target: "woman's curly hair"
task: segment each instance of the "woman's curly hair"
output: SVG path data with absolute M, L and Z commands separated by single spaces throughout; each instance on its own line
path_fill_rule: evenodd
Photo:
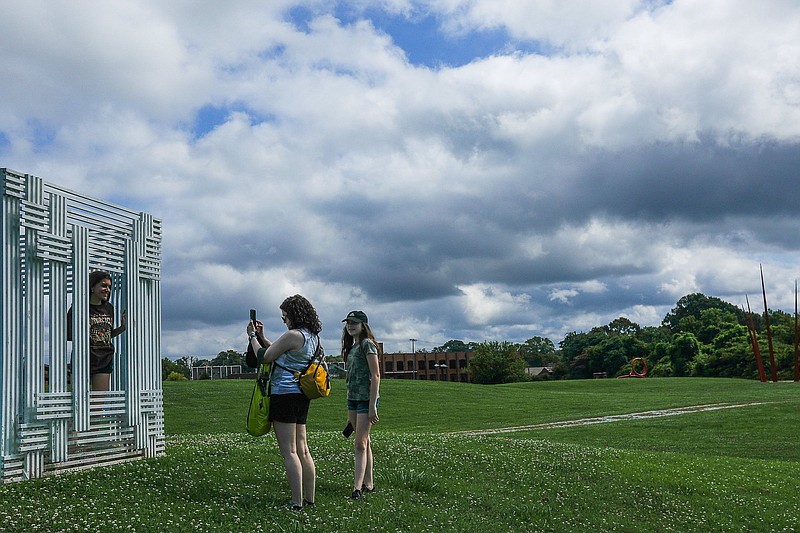
M 306 328 L 311 334 L 318 334 L 323 328 L 316 311 L 310 302 L 303 296 L 298 294 L 286 298 L 279 307 L 286 313 L 289 326 L 294 329 Z

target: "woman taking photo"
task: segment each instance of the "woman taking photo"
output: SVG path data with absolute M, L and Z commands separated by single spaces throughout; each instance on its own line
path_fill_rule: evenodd
M 355 500 L 361 499 L 363 494 L 374 492 L 375 488 L 373 474 L 373 456 L 371 447 L 370 428 L 379 421 L 377 410 L 378 406 L 380 377 L 378 356 L 379 352 L 378 344 L 368 324 L 367 315 L 362 311 L 351 311 L 344 320 L 345 324 L 342 336 L 342 352 L 347 368 L 347 388 L 348 422 L 355 430 L 354 459 L 354 487 L 351 498 Z
M 301 510 L 304 505 L 313 505 L 315 500 L 315 485 L 316 481 L 315 464 L 308 447 L 306 425 L 310 401 L 300 390 L 298 381 L 293 372 L 303 372 L 319 345 L 319 333 L 322 327 L 316 311 L 309 301 L 299 294 L 285 299 L 280 306 L 283 321 L 288 329 L 274 343 L 264 338 L 262 321 L 249 322 L 246 329 L 251 346 L 257 355 L 258 361 L 274 363 L 271 374 L 269 418 L 272 422 L 289 481 L 292 497 L 292 509 Z

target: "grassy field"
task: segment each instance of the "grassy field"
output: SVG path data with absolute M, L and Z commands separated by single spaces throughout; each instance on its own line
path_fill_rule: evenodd
M 800 484 L 800 384 L 688 378 L 684 379 L 604 380 L 526 383 L 498 386 L 386 380 L 382 383 L 381 422 L 372 433 L 378 491 L 360 502 L 351 502 L 352 441 L 340 436 L 345 417 L 342 383 L 336 382 L 332 398 L 312 402 L 309 439 L 318 470 L 317 505 L 298 513 L 286 509 L 290 494 L 274 437 L 251 438 L 242 431 L 252 382 L 205 381 L 164 384 L 167 453 L 164 457 L 0 487 L 0 531 L 547 531 L 800 531 L 800 515 L 796 510 Z M 523 429 L 494 434 L 470 435 L 465 432 L 526 426 L 711 404 L 727 408 L 677 415 L 544 429 Z

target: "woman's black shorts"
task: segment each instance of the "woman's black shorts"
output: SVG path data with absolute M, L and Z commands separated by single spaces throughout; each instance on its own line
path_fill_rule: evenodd
M 269 419 L 274 422 L 291 423 L 302 425 L 306 424 L 308 412 L 310 404 L 310 399 L 301 393 L 292 393 L 290 394 L 274 394 L 270 396 L 269 405 Z

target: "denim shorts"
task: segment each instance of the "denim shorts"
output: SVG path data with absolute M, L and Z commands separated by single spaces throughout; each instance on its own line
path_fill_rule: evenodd
M 351 400 L 347 399 L 347 405 L 348 411 L 355 411 L 359 414 L 369 414 L 369 401 L 361 401 Z M 376 402 L 376 410 L 379 405 L 379 398 Z

